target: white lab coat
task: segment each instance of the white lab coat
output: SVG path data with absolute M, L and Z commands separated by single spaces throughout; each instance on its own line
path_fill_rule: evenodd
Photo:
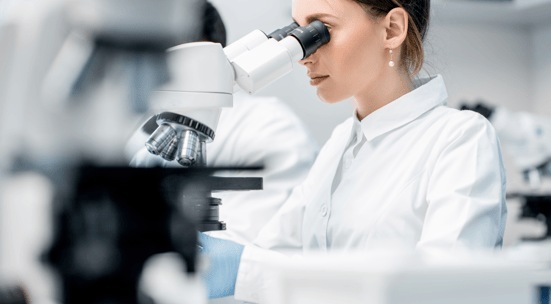
M 367 116 L 360 123 L 355 115 L 336 128 L 330 139 L 322 149 L 306 180 L 294 190 L 290 198 L 260 233 L 253 245 L 245 246 L 237 278 L 235 298 L 242 300 L 263 303 L 271 281 L 263 270 L 264 264 L 280 256 L 275 252 L 281 249 L 298 248 L 307 254 L 313 251 L 350 250 L 373 250 L 383 245 L 394 245 L 414 249 L 500 248 L 502 242 L 506 219 L 505 190 L 505 172 L 499 143 L 494 129 L 484 117 L 471 111 L 460 111 L 446 107 L 447 95 L 442 76 L 431 79 L 423 79 L 415 83 L 416 89 Z
M 223 109 L 216 132 L 215 140 L 207 145 L 207 166 L 247 166 L 264 165 L 265 169 L 260 172 L 246 171 L 228 173 L 223 176 L 248 177 L 263 177 L 264 190 L 258 191 L 220 192 L 213 195 L 222 199 L 219 218 L 227 224 L 227 230 L 210 232 L 211 236 L 227 239 L 243 244 L 250 244 L 261 229 L 277 211 L 290 195 L 293 189 L 305 179 L 319 151 L 319 147 L 304 125 L 288 106 L 276 98 L 251 96 L 240 92 L 234 95 L 234 107 Z M 131 165 L 141 167 L 162 166 L 181 167 L 176 161 L 168 162 L 142 148 L 132 159 Z M 134 139 L 142 147 L 147 137 L 136 135 Z

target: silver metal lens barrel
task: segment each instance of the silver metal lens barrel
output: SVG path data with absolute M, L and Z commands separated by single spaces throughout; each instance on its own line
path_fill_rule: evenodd
M 177 160 L 179 164 L 183 166 L 188 167 L 194 164 L 198 157 L 198 151 L 200 148 L 199 136 L 195 131 L 189 130 L 185 130 L 182 134 L 179 144 L 177 155 Z
M 168 144 L 177 136 L 177 132 L 168 124 L 162 124 L 156 129 L 146 142 L 145 145 L 149 152 L 155 155 L 159 155 Z
M 200 146 L 198 150 L 198 154 L 196 162 L 196 166 L 201 167 L 206 167 L 207 165 L 207 155 L 206 142 L 204 141 L 200 141 Z
M 176 157 L 177 148 L 178 142 L 178 138 L 176 137 L 174 137 L 166 147 L 161 151 L 160 156 L 164 159 L 168 161 L 171 161 L 175 159 Z

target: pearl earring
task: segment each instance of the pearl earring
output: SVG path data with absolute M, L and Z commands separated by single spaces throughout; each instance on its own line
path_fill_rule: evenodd
M 393 57 L 393 52 L 391 48 L 389 51 L 391 59 L 390 58 L 389 66 L 392 67 L 394 66 Z

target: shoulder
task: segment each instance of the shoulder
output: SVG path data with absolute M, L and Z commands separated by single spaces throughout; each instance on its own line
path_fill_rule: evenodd
M 435 113 L 440 116 L 437 122 L 442 127 L 442 131 L 447 133 L 450 137 L 450 139 L 465 136 L 474 136 L 478 134 L 478 136 L 484 135 L 488 137 L 496 137 L 496 133 L 494 128 L 488 120 L 483 116 L 476 112 L 468 110 L 459 110 L 446 107 L 442 108 L 441 113 Z
M 427 131 L 427 134 L 431 134 L 435 136 L 433 142 L 433 153 L 440 153 L 453 151 L 458 149 L 465 152 L 469 149 L 475 149 L 479 155 L 493 154 L 500 153 L 500 146 L 497 134 L 491 123 L 483 116 L 478 113 L 467 110 L 462 111 L 445 107 L 438 109 L 431 115 L 435 115 L 434 122 Z

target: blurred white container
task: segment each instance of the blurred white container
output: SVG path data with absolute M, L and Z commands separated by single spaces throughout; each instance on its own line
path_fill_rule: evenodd
M 503 258 L 493 255 L 468 255 L 422 256 L 418 254 L 400 254 L 383 252 L 372 254 L 341 255 L 309 258 L 301 261 L 296 260 L 268 265 L 275 279 L 267 304 L 341 303 L 400 304 L 406 303 L 411 304 L 461 304 L 485 304 L 489 303 L 512 304 L 530 303 L 533 292 L 531 281 L 532 270 L 527 266 L 507 261 Z

